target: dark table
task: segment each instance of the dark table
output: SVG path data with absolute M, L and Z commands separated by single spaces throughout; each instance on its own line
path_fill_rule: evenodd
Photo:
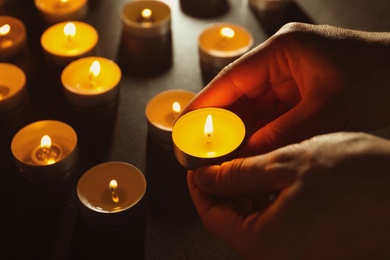
M 255 15 L 244 0 L 229 0 L 227 11 L 214 17 L 197 17 L 183 12 L 178 1 L 166 1 L 172 10 L 172 64 L 168 69 L 153 75 L 138 77 L 129 67 L 120 64 L 123 73 L 120 85 L 120 94 L 117 103 L 97 111 L 82 111 L 74 108 L 65 101 L 59 76 L 61 71 L 45 63 L 39 37 L 48 26 L 42 21 L 32 1 L 13 0 L 0 9 L 0 15 L 9 15 L 17 17 L 23 21 L 27 28 L 28 51 L 22 57 L 9 61 L 21 67 L 27 76 L 28 101 L 20 108 L 0 116 L 0 254 L 3 259 L 86 259 L 107 257 L 122 259 L 238 259 L 236 255 L 204 230 L 188 193 L 186 181 L 186 170 L 176 161 L 171 148 L 161 146 L 149 137 L 145 115 L 145 106 L 152 97 L 162 91 L 172 89 L 183 89 L 199 92 L 207 82 L 202 76 L 197 53 L 197 38 L 201 30 L 209 23 L 225 21 L 241 24 L 253 33 L 255 45 L 262 43 L 283 24 L 289 21 L 298 21 L 316 23 L 326 23 L 358 29 L 375 30 L 390 30 L 389 4 L 387 0 L 375 1 L 375 6 L 368 0 L 354 1 L 353 6 L 347 0 L 339 1 L 301 0 L 281 13 L 269 15 Z M 77 181 L 86 170 L 100 163 L 109 161 L 123 161 L 138 167 L 146 176 L 148 188 L 142 203 L 144 214 L 132 225 L 121 228 L 100 228 L 86 223 L 79 211 L 79 204 L 76 192 Z M 29 123 L 47 119 L 59 120 L 71 125 L 77 132 L 80 155 L 78 164 L 71 173 L 61 178 L 44 181 L 27 180 L 16 168 L 10 148 L 12 139 L 16 132 Z M 120 10 L 126 0 L 91 0 L 85 21 L 94 26 L 99 34 L 98 55 L 117 61 L 121 55 L 121 36 L 122 28 L 119 16 Z

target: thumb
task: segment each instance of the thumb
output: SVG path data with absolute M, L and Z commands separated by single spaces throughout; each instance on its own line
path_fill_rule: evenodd
M 266 194 L 277 192 L 292 184 L 296 177 L 296 173 L 293 168 L 288 165 L 289 158 L 285 156 L 281 157 L 286 163 L 279 161 L 275 155 L 278 151 L 253 157 L 237 159 L 218 165 L 203 167 L 195 171 L 194 176 L 194 181 L 198 188 L 204 192 L 211 195 L 227 197 L 243 197 Z

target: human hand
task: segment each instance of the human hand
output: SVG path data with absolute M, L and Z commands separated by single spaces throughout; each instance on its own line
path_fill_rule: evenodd
M 390 121 L 390 33 L 373 33 L 348 30 L 329 26 L 292 23 L 285 26 L 268 40 L 224 69 L 209 85 L 204 88 L 182 113 L 204 107 L 222 107 L 233 111 L 242 118 L 246 126 L 248 135 L 243 147 L 241 156 L 256 155 L 321 134 L 338 131 L 369 131 L 386 126 Z
M 390 255 L 389 241 L 390 223 L 390 141 L 362 133 L 335 133 L 315 137 L 302 143 L 287 146 L 266 154 L 231 161 L 218 166 L 208 166 L 188 173 L 188 183 L 191 196 L 206 229 L 246 259 L 388 259 Z M 272 202 L 265 204 L 263 199 L 273 193 L 279 193 L 278 197 Z

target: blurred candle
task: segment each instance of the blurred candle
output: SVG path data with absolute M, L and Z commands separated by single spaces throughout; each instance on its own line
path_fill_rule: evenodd
M 66 21 L 79 20 L 85 16 L 87 12 L 87 6 L 88 0 L 35 0 L 35 5 L 43 18 L 47 23 L 52 24 Z
M 78 151 L 77 146 L 77 136 L 73 128 L 63 122 L 52 120 L 43 120 L 29 124 L 17 132 L 12 141 L 11 145 L 11 149 L 18 167 L 27 177 L 34 179 L 44 179 L 53 178 L 64 174 L 70 171 L 75 164 L 77 160 Z
M 183 108 L 194 98 L 196 94 L 192 92 L 184 90 L 175 89 L 171 90 L 164 91 L 154 96 L 147 104 L 145 112 L 148 124 L 148 130 L 151 137 L 156 141 L 162 144 L 168 145 L 172 145 L 172 130 L 173 124 L 176 119 Z
M 110 227 L 124 225 L 132 219 L 137 211 L 141 210 L 138 206 L 146 191 L 146 180 L 142 172 L 133 165 L 123 162 L 108 162 L 94 166 L 83 174 L 79 180 L 77 186 L 77 194 L 81 204 L 81 211 L 86 220 L 97 225 Z
M 249 0 L 249 4 L 252 9 L 260 14 L 264 13 L 265 12 L 274 12 L 282 10 L 291 5 L 293 1 L 291 0 Z
M 53 25 L 44 32 L 41 37 L 41 44 L 45 52 L 46 57 L 48 61 L 55 64 L 55 65 L 64 66 L 77 59 L 91 55 L 94 53 L 98 40 L 98 33 L 92 26 L 86 23 L 75 21 L 64 22 Z
M 244 139 L 245 135 L 245 126 L 241 119 L 233 113 L 227 110 L 219 108 L 204 108 L 189 112 L 180 117 L 176 122 L 173 128 L 172 135 L 174 146 L 174 150 L 177 160 L 187 169 L 195 169 L 203 165 L 218 164 L 233 158 Z
M 78 107 L 91 108 L 105 105 L 116 99 L 119 93 L 119 85 L 121 78 L 121 71 L 118 65 L 114 62 L 106 58 L 92 56 L 90 57 L 82 58 L 72 62 L 66 66 L 61 75 L 61 80 L 64 87 L 65 96 L 69 102 Z
M 198 40 L 198 47 L 201 67 L 205 77 L 208 81 L 218 74 L 219 71 L 232 62 L 251 49 L 253 45 L 253 38 L 251 33 L 243 27 L 232 23 L 216 23 L 208 26 L 200 33 Z
M 16 18 L 9 16 L 0 16 L 0 60 L 3 61 L 13 58 L 22 52 L 26 47 L 26 31 L 25 26 L 23 22 Z
M 24 101 L 26 97 L 26 92 L 25 88 L 26 82 L 26 77 L 24 72 L 18 67 L 12 64 L 6 63 L 0 63 L 0 113 L 7 112 L 12 110 L 20 106 Z

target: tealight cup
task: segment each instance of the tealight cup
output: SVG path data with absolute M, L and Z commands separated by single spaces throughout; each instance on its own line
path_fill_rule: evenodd
M 179 118 L 173 127 L 172 134 L 175 156 L 182 166 L 189 170 L 193 170 L 205 165 L 219 164 L 226 161 L 233 159 L 241 145 L 245 137 L 245 126 L 242 120 L 235 114 L 227 110 L 219 108 L 204 108 L 196 110 L 190 111 Z
M 25 101 L 26 97 L 26 92 L 25 88 L 26 82 L 26 77 L 24 72 L 18 67 L 12 64 L 6 63 L 0 63 L 0 113 L 8 112 L 20 106 Z
M 39 11 L 42 17 L 47 23 L 52 24 L 67 21 L 77 20 L 81 20 L 85 16 L 87 12 L 87 6 L 88 0 L 35 0 L 35 5 Z
M 172 64 L 172 44 L 171 21 L 171 11 L 169 6 L 160 1 L 150 0 L 146 1 L 131 1 L 126 3 L 121 10 L 120 16 L 122 23 L 122 47 L 127 64 L 133 73 L 144 74 L 154 74 L 166 70 Z
M 253 45 L 253 36 L 247 29 L 239 25 L 230 23 L 216 23 L 205 27 L 198 37 L 198 47 L 201 69 L 206 82 L 210 81 L 213 78 L 226 66 L 250 50 Z
M 11 143 L 11 150 L 15 159 L 18 169 L 29 178 L 34 179 L 48 179 L 57 177 L 69 172 L 75 164 L 78 156 L 77 141 L 77 136 L 73 128 L 63 122 L 52 120 L 42 120 L 27 125 L 16 133 Z
M 98 40 L 98 34 L 94 27 L 86 23 L 77 21 L 71 21 L 67 22 L 63 22 L 53 25 L 46 30 L 44 32 L 41 37 L 41 44 L 44 50 L 47 61 L 52 64 L 62 67 L 77 59 L 84 57 L 91 56 L 95 53 Z
M 0 16 L 0 60 L 3 61 L 11 59 L 22 53 L 26 48 L 26 30 L 25 26 L 22 21 L 14 17 L 8 16 Z
M 167 145 L 172 145 L 172 128 L 174 122 L 177 118 L 182 109 L 194 98 L 196 94 L 190 91 L 174 89 L 175 90 L 170 90 L 164 91 L 154 96 L 147 104 L 145 112 L 148 124 L 148 130 L 152 138 L 159 143 Z
M 77 186 L 77 194 L 81 204 L 81 211 L 85 219 L 92 224 L 105 227 L 113 227 L 122 226 L 134 220 L 133 217 L 140 214 L 137 211 L 143 210 L 140 206 L 141 201 L 146 191 L 146 180 L 143 174 L 139 169 L 132 165 L 124 162 L 108 162 L 94 166 L 83 174 L 79 180 Z
M 64 87 L 65 98 L 72 104 L 78 107 L 87 108 L 101 107 L 115 100 L 119 93 L 119 85 L 121 78 L 121 70 L 117 64 L 111 60 L 101 57 L 90 56 L 92 57 L 82 58 L 72 62 L 66 66 L 61 75 L 61 80 Z

